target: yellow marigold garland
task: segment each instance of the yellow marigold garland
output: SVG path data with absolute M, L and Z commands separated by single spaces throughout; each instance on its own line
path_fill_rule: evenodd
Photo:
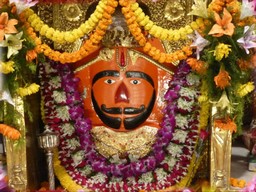
M 27 9 L 22 12 L 20 16 L 20 17 L 25 18 L 30 25 L 30 26 L 34 28 L 34 30 L 38 32 L 41 36 L 45 36 L 49 39 L 57 43 L 64 43 L 66 42 L 71 43 L 75 41 L 89 33 L 93 30 L 102 18 L 107 6 L 108 1 L 106 0 L 101 0 L 98 4 L 94 13 L 91 14 L 89 19 L 80 25 L 77 29 L 73 29 L 72 31 L 60 31 L 48 26 L 48 25 L 44 23 L 36 13 L 31 9 Z
M 98 24 L 93 34 L 91 34 L 90 38 L 87 40 L 85 42 L 78 51 L 71 53 L 66 52 L 62 53 L 58 51 L 56 51 L 52 49 L 46 44 L 42 44 L 40 38 L 36 36 L 36 35 L 33 29 L 28 22 L 26 22 L 22 16 L 21 18 L 25 24 L 25 25 L 27 29 L 27 33 L 34 39 L 37 46 L 36 47 L 36 51 L 39 53 L 45 53 L 43 54 L 51 59 L 51 60 L 58 61 L 64 64 L 65 63 L 73 63 L 78 61 L 82 59 L 99 48 L 99 44 L 102 39 L 104 34 L 105 34 L 107 28 L 112 21 L 111 18 L 111 14 L 113 14 L 117 5 L 118 5 L 118 2 L 114 0 L 108 0 L 103 16 L 103 17 Z
M 248 82 L 244 84 L 238 84 L 238 88 L 237 88 L 236 92 L 239 97 L 243 97 L 254 90 L 255 88 L 254 83 L 252 82 Z
M 14 61 L 10 60 L 11 61 L 4 62 L 0 61 L 0 73 L 7 74 L 13 72 L 14 72 Z
M 25 16 L 21 14 L 21 19 L 25 24 L 28 33 L 35 41 L 36 45 L 36 51 L 39 53 L 43 52 L 45 56 L 46 56 L 55 61 L 59 61 L 62 63 L 72 63 L 76 62 L 80 60 L 99 48 L 98 45 L 102 39 L 105 33 L 108 26 L 111 22 L 111 15 L 115 10 L 116 5 L 117 6 L 118 2 L 113 0 L 109 0 L 105 6 L 105 10 L 103 14 L 103 17 L 98 24 L 94 33 L 90 37 L 83 45 L 78 51 L 71 53 L 64 52 L 64 53 L 59 52 L 52 49 L 47 45 L 42 43 L 40 38 L 36 34 L 33 27 L 26 21 Z M 131 19 L 134 15 L 132 10 L 130 9 L 130 4 L 120 0 L 120 5 L 129 5 L 129 6 L 123 6 L 122 10 L 128 22 L 128 26 L 131 32 L 140 45 L 141 45 L 146 53 L 154 59 L 161 63 L 172 63 L 184 59 L 188 56 L 192 54 L 192 48 L 188 46 L 184 47 L 180 50 L 174 52 L 170 54 L 163 53 L 158 49 L 150 44 L 146 39 L 141 30 L 136 20 Z M 53 33 L 52 31 L 48 33 Z
M 49 39 L 57 43 L 63 43 L 67 42 L 71 43 L 91 32 L 102 18 L 104 14 L 104 12 L 110 10 L 106 8 L 107 4 L 107 0 L 101 0 L 98 4 L 94 13 L 90 17 L 89 19 L 82 24 L 77 28 L 70 31 L 60 31 L 53 28 L 44 23 L 40 18 L 33 10 L 29 8 L 25 10 L 21 13 L 21 16 L 26 19 L 29 23 L 41 36 L 45 36 Z M 131 20 L 137 20 L 138 24 L 143 27 L 153 36 L 162 40 L 175 41 L 182 39 L 187 39 L 187 35 L 193 33 L 194 30 L 201 31 L 203 30 L 202 27 L 205 28 L 204 21 L 200 18 L 188 25 L 179 29 L 171 30 L 173 29 L 165 29 L 159 26 L 155 25 L 153 21 L 150 20 L 148 16 L 147 17 L 141 8 L 140 8 L 138 3 L 134 2 L 131 6 L 132 11 L 134 12 L 134 16 L 129 19 Z
M 208 125 L 208 120 L 210 116 L 210 111 L 211 105 L 208 99 L 208 85 L 206 81 L 207 80 L 202 80 L 201 93 L 201 94 L 198 99 L 201 105 L 199 124 L 199 128 L 201 129 L 205 129 Z
M 130 31 L 139 44 L 142 46 L 144 51 L 155 60 L 159 62 L 160 63 L 173 63 L 176 61 L 182 60 L 188 58 L 186 57 L 192 54 L 192 49 L 188 46 L 185 47 L 180 50 L 177 51 L 170 54 L 165 53 L 160 51 L 160 50 L 153 46 L 152 46 L 150 42 L 147 42 L 147 40 L 140 28 L 139 25 L 135 19 L 131 19 L 135 17 L 134 13 L 130 7 L 131 7 L 131 5 L 129 1 L 121 0 L 119 2 L 122 7 L 122 12 L 124 15 L 126 19 L 128 27 Z
M 36 93 L 39 91 L 40 86 L 35 83 L 30 84 L 29 86 L 21 87 L 17 89 L 17 93 L 22 97 Z
M 181 39 L 187 39 L 188 36 L 186 35 L 193 33 L 193 28 L 189 25 L 182 27 L 179 29 L 171 30 L 173 29 L 165 29 L 159 26 L 155 25 L 153 21 L 150 20 L 149 16 L 146 16 L 142 9 L 140 8 L 138 3 L 136 2 L 135 2 L 131 4 L 131 9 L 134 13 L 134 16 L 129 19 L 131 20 L 136 19 L 137 23 L 141 26 L 146 30 L 153 36 L 159 39 L 164 40 L 173 41 L 177 41 Z M 193 25 L 197 28 L 199 28 L 199 26 L 197 25 Z
M 59 152 L 55 151 L 54 160 L 54 167 L 55 173 L 58 178 L 62 178 L 60 180 L 61 185 L 70 192 L 76 192 L 82 189 L 82 187 L 74 182 L 67 172 L 65 168 L 61 165 L 59 160 L 58 157 L 58 153 Z
M 58 51 L 52 50 L 49 46 L 45 44 L 41 44 L 41 39 L 36 36 L 34 30 L 44 32 L 40 34 L 45 36 L 51 39 L 56 42 L 71 42 L 82 35 L 81 30 L 75 29 L 76 33 L 80 35 L 75 35 L 71 32 L 61 32 L 52 28 L 50 28 L 37 19 L 38 17 L 32 10 L 28 9 L 20 15 L 21 20 L 24 22 L 28 32 L 35 41 L 37 46 L 36 49 L 38 53 L 43 52 L 46 56 L 55 61 L 59 61 L 62 63 L 72 63 L 80 60 L 94 51 L 98 49 L 98 45 L 102 38 L 105 33 L 107 27 L 111 21 L 111 15 L 114 11 L 113 7 L 117 6 L 117 1 L 107 1 L 106 6 L 100 6 L 101 11 L 100 14 L 103 10 L 102 18 L 99 23 L 96 30 L 90 37 L 83 45 L 80 50 L 73 53 L 61 53 Z M 131 8 L 130 2 L 126 1 L 120 0 L 120 3 L 123 7 L 123 12 L 127 20 L 128 27 L 135 38 L 143 48 L 146 53 L 154 59 L 161 63 L 172 63 L 184 59 L 188 56 L 192 54 L 192 48 L 187 46 L 175 52 L 168 54 L 162 52 L 158 49 L 150 44 L 146 39 L 141 30 L 136 20 L 134 12 Z M 146 28 L 150 31 L 153 31 L 153 34 L 160 38 L 164 39 L 168 36 L 166 32 L 162 32 L 162 30 L 151 21 L 142 17 L 140 23 Z M 196 28 L 198 29 L 205 26 L 203 20 L 199 19 L 191 23 L 192 28 Z M 180 34 L 173 36 L 174 41 L 180 39 Z M 183 35 L 187 34 L 184 29 L 180 29 L 185 33 Z M 189 29 L 187 31 L 191 31 L 189 27 L 184 27 Z M 85 25 L 81 24 L 80 28 Z M 169 35 L 169 41 L 170 37 L 173 35 Z M 137 4 L 132 4 L 134 6 Z

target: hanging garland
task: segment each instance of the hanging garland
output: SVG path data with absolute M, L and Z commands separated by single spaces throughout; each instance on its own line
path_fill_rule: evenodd
M 35 33 L 33 28 L 29 26 L 29 24 L 23 20 L 25 23 L 26 29 L 29 36 L 35 41 L 36 45 L 36 51 L 39 53 L 44 53 L 44 55 L 53 60 L 57 62 L 59 61 L 63 64 L 70 63 L 74 63 L 81 60 L 82 59 L 98 49 L 99 49 L 99 44 L 105 33 L 108 25 L 110 24 L 110 20 L 101 20 L 98 29 L 91 35 L 89 39 L 85 41 L 85 42 L 78 51 L 71 53 L 65 52 L 61 53 L 60 51 L 53 50 L 51 47 L 46 44 L 42 44 L 41 39 L 37 37 L 36 33 Z M 174 63 L 181 60 L 185 59 L 192 54 L 192 48 L 188 46 L 186 46 L 181 49 L 169 54 L 162 52 L 158 49 L 156 47 L 152 46 L 150 42 L 146 42 L 144 48 L 143 46 L 143 50 L 155 59 L 161 63 Z
M 106 6 L 116 2 L 113 0 L 100 0 L 96 8 L 95 12 L 91 14 L 90 18 L 82 24 L 77 28 L 70 31 L 63 31 L 55 30 L 54 28 L 50 27 L 42 21 L 38 15 L 31 9 L 26 9 L 22 14 L 30 25 L 32 27 L 42 36 L 45 36 L 56 43 L 64 43 L 66 41 L 71 43 L 88 34 L 95 28 L 97 24 L 102 18 L 103 12 L 107 10 L 108 11 L 112 9 L 106 9 Z M 149 16 L 146 16 L 142 9 L 138 6 L 140 5 L 136 2 L 131 3 L 130 8 L 134 15 L 131 19 L 132 20 L 136 19 L 139 25 L 145 29 L 148 33 L 157 38 L 162 40 L 175 41 L 188 38 L 187 34 L 192 34 L 195 30 L 199 31 L 204 29 L 204 22 L 201 18 L 191 22 L 191 23 L 179 29 L 166 29 L 156 25 L 153 21 L 150 20 Z M 119 3 L 122 4 L 122 1 Z M 129 19 L 127 22 L 129 23 Z
M 94 30 L 101 19 L 103 18 L 104 12 L 109 11 L 107 12 L 112 12 L 113 8 L 114 7 L 109 7 L 110 2 L 114 5 L 116 1 L 110 0 L 112 1 L 106 0 L 100 0 L 96 8 L 94 13 L 91 14 L 88 20 L 81 24 L 78 28 L 74 29 L 71 31 L 63 31 L 55 30 L 54 28 L 50 27 L 42 21 L 40 17 L 31 9 L 26 9 L 23 13 L 22 11 L 21 17 L 26 20 L 33 29 L 34 29 L 37 33 L 38 31 L 40 36 L 44 36 L 56 43 L 70 43 L 74 42 L 88 34 L 93 30 Z
M 37 53 L 44 53 L 44 55 L 55 61 L 59 61 L 64 64 L 67 63 L 73 63 L 78 61 L 82 59 L 91 53 L 99 48 L 99 44 L 101 41 L 105 33 L 108 26 L 111 22 L 111 16 L 115 10 L 115 9 L 119 2 L 112 0 L 108 0 L 106 6 L 100 7 L 104 9 L 104 13 L 101 20 L 100 19 L 96 29 L 89 39 L 85 41 L 85 42 L 78 51 L 71 53 L 64 52 L 64 53 L 59 52 L 52 49 L 47 45 L 42 43 L 40 39 L 34 31 L 39 31 L 39 29 L 45 30 L 49 26 L 42 27 L 43 23 L 42 21 L 38 19 L 39 17 L 35 15 L 29 10 L 20 15 L 20 18 L 24 23 L 27 29 L 28 33 L 34 40 L 37 46 Z M 134 11 L 130 8 L 132 4 L 129 2 L 120 0 L 119 3 L 122 7 L 122 11 L 126 19 L 129 29 L 134 37 L 137 41 L 143 48 L 144 52 L 160 63 L 174 63 L 181 60 L 185 59 L 192 54 L 192 48 L 189 46 L 185 46 L 180 50 L 175 51 L 172 53 L 168 54 L 161 51 L 155 47 L 150 43 L 142 32 L 136 20 Z M 47 33 L 47 37 L 51 38 L 55 42 L 62 43 L 67 38 L 72 41 L 77 38 L 74 37 L 80 35 L 68 34 L 70 37 L 61 35 L 59 31 L 55 31 L 52 27 Z M 81 30 L 75 29 L 76 32 Z M 30 17 L 31 14 L 35 16 Z M 59 42 L 58 39 L 62 40 Z
M 42 53 L 46 56 L 52 60 L 57 61 L 59 61 L 64 64 L 67 63 L 73 63 L 78 61 L 89 55 L 91 53 L 95 51 L 99 48 L 99 44 L 101 41 L 104 35 L 109 24 L 113 23 L 112 22 L 111 16 L 114 12 L 115 8 L 118 4 L 117 1 L 110 0 L 112 1 L 108 1 L 108 6 L 105 7 L 105 11 L 103 15 L 103 18 L 100 20 L 98 25 L 93 34 L 91 34 L 89 39 L 85 41 L 85 43 L 81 46 L 80 50 L 75 52 L 71 53 L 66 52 L 62 53 L 59 51 L 54 50 L 49 46 L 46 44 L 42 44 L 42 43 L 39 37 L 38 38 L 35 32 L 34 31 L 34 27 L 33 29 L 22 14 L 20 17 L 21 21 L 23 21 L 27 31 L 28 35 L 35 41 L 36 45 L 36 50 L 38 53 Z
M 156 38 L 163 40 L 171 41 L 175 41 L 184 40 L 188 39 L 188 35 L 194 33 L 194 30 L 200 31 L 204 29 L 204 22 L 202 19 L 198 19 L 195 21 L 193 21 L 189 24 L 184 27 L 180 27 L 179 29 L 166 29 L 156 25 L 150 18 L 149 16 L 146 16 L 142 9 L 139 7 L 139 3 L 135 2 L 134 2 L 132 3 L 131 3 L 129 8 L 130 8 L 134 15 L 134 17 L 131 17 L 129 21 L 128 19 L 127 22 L 128 24 L 130 20 L 133 20 L 136 18 L 137 23 L 147 31 L 148 33 Z
M 21 137 L 21 133 L 15 128 L 5 124 L 0 123 L 0 133 L 6 137 L 13 140 L 17 140 Z
M 198 136 L 199 112 L 199 106 L 197 102 L 199 82 L 198 77 L 191 73 L 189 67 L 184 63 L 179 66 L 178 70 L 173 79 L 170 83 L 170 87 L 165 96 L 167 104 L 164 110 L 165 114 L 159 130 L 157 134 L 157 138 L 152 148 L 152 152 L 147 156 L 130 163 L 129 159 L 124 163 L 110 163 L 111 159 L 107 159 L 97 153 L 90 131 L 92 127 L 90 120 L 84 117 L 82 100 L 79 93 L 76 89 L 79 79 L 75 77 L 68 65 L 63 65 L 50 61 L 49 63 L 39 64 L 41 82 L 42 96 L 44 104 L 44 121 L 46 125 L 46 129 L 59 133 L 60 137 L 59 156 L 60 165 L 64 167 L 70 177 L 79 185 L 84 188 L 88 188 L 97 191 L 136 191 L 140 189 L 151 190 L 157 190 L 170 187 L 182 181 L 190 169 L 189 167 L 193 162 L 192 157 Z
M 144 52 L 145 52 L 155 60 L 159 62 L 160 63 L 173 63 L 177 61 L 183 60 L 185 59 L 192 54 L 192 49 L 190 46 L 186 46 L 182 48 L 183 49 L 177 51 L 172 54 L 167 54 L 163 52 L 162 52 L 158 49 L 156 47 L 152 46 L 150 42 L 147 42 L 147 40 L 145 36 L 139 26 L 135 18 L 135 16 L 134 12 L 130 9 L 131 5 L 131 1 L 119 0 L 119 3 L 122 7 L 122 12 L 124 15 L 126 19 L 127 24 L 130 31 L 139 44 L 139 45 L 143 47 Z

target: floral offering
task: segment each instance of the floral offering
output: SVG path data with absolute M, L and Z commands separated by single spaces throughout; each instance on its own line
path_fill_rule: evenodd
M 190 162 L 198 159 L 191 159 L 196 142 L 198 131 L 199 122 L 198 118 L 199 112 L 199 107 L 196 101 L 199 93 L 198 90 L 200 83 L 198 77 L 190 72 L 189 66 L 185 63 L 181 64 L 165 96 L 166 101 L 169 103 L 164 110 L 165 115 L 157 135 L 157 139 L 150 154 L 140 159 L 128 159 L 123 162 L 115 163 L 114 159 L 107 159 L 100 155 L 95 149 L 95 145 L 89 132 L 92 127 L 89 119 L 84 117 L 83 110 L 83 106 L 81 106 L 81 98 L 77 92 L 76 88 L 79 80 L 73 77 L 73 73 L 67 65 L 51 62 L 40 64 L 40 76 L 42 84 L 43 96 L 45 107 L 45 116 L 46 128 L 54 132 L 58 132 L 60 136 L 59 159 L 59 164 L 56 169 L 56 174 L 67 179 L 61 180 L 63 186 L 70 186 L 79 189 L 68 176 L 63 175 L 63 165 L 71 177 L 75 181 L 83 187 L 92 189 L 96 191 L 115 191 L 119 190 L 123 191 L 132 190 L 136 191 L 141 188 L 149 190 L 157 190 L 170 187 L 185 178 L 184 182 L 188 182 L 185 176 L 188 172 L 193 174 L 193 167 L 189 166 Z M 205 133 L 201 133 L 203 141 L 206 138 Z M 182 107 L 187 105 L 187 109 Z M 52 90 L 58 89 L 57 92 Z
M 190 14 L 194 16 L 194 21 L 187 25 L 178 29 L 167 29 L 157 25 L 149 16 L 145 14 L 136 0 L 99 0 L 97 5 L 90 17 L 76 28 L 68 31 L 60 31 L 45 23 L 34 9 L 37 4 L 75 3 L 80 0 L 0 0 L 0 100 L 15 106 L 13 98 L 17 96 L 25 100 L 28 96 L 41 91 L 41 115 L 46 130 L 59 134 L 60 144 L 55 153 L 54 165 L 55 173 L 63 187 L 69 191 L 83 191 L 90 190 L 102 192 L 131 191 L 194 191 L 188 188 L 182 189 L 190 184 L 202 159 L 205 149 L 205 144 L 209 137 L 209 118 L 211 114 L 211 107 L 216 106 L 219 117 L 214 119 L 213 126 L 241 134 L 244 106 L 255 87 L 250 78 L 252 68 L 256 66 L 255 61 L 256 36 L 255 31 L 256 1 L 244 0 L 214 0 L 209 3 L 205 0 L 194 0 Z M 83 104 L 83 96 L 77 89 L 80 79 L 76 77 L 71 66 L 103 47 L 102 40 L 112 22 L 112 17 L 118 6 L 120 7 L 129 31 L 145 55 L 164 68 L 175 68 L 174 74 L 163 97 L 165 104 L 163 111 L 163 118 L 150 152 L 143 157 L 126 156 L 122 160 L 115 156 L 107 158 L 100 154 L 97 150 L 91 133 L 92 125 L 91 119 L 87 117 Z M 157 48 L 152 42 L 152 38 L 173 43 L 181 41 L 188 41 L 189 43 L 176 50 L 167 53 Z M 56 50 L 42 38 L 44 38 L 58 44 L 73 43 L 80 39 L 84 41 L 75 52 L 68 52 Z M 21 135 L 12 125 L 0 124 L 0 133 L 13 140 L 19 140 Z M 243 191 L 254 190 L 254 180 Z M 39 191 L 48 190 L 49 186 L 45 185 Z M 208 185 L 205 190 L 209 190 Z
M 1 55 L 0 62 L 0 90 L 2 94 L 3 92 L 3 97 L 0 97 L 0 101 L 2 100 L 6 101 L 11 104 L 14 105 L 12 97 L 17 94 L 23 97 L 35 93 L 39 91 L 39 85 L 33 82 L 33 75 L 35 78 L 36 70 L 36 61 L 37 55 L 34 51 L 35 45 L 32 39 L 27 35 L 24 27 L 18 16 L 19 13 L 28 8 L 35 5 L 36 1 L 33 2 L 29 1 L 22 2 L 20 1 L 10 0 L 10 5 L 4 3 L 1 7 L 0 18 L 0 51 Z
M 205 95 L 209 102 L 213 103 L 221 114 L 221 118 L 215 121 L 215 125 L 223 129 L 230 130 L 241 134 L 242 130 L 243 107 L 246 100 L 246 96 L 255 89 L 253 84 L 250 80 L 250 70 L 255 66 L 254 57 L 254 48 L 256 47 L 255 20 L 256 10 L 254 1 L 244 0 L 241 2 L 234 0 L 226 0 L 222 1 L 214 0 L 207 6 L 207 1 L 201 0 L 195 0 L 195 2 L 190 13 L 200 19 L 203 29 L 194 31 L 194 35 L 190 35 L 192 42 L 191 46 L 195 49 L 195 57 L 191 57 L 187 59 L 189 65 L 205 79 L 208 86 L 207 92 Z

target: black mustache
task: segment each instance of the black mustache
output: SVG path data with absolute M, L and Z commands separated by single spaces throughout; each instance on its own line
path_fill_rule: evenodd
M 137 114 L 143 112 L 145 109 L 145 105 L 141 105 L 139 108 L 129 107 L 124 108 L 124 110 L 121 109 L 123 108 L 115 107 L 107 108 L 105 104 L 102 104 L 101 106 L 101 110 L 109 114 L 123 114 L 121 113 L 126 114 Z

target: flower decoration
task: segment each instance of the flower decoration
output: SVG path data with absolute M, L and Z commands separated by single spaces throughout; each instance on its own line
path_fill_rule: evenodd
M 22 47 L 22 42 L 21 38 L 23 34 L 22 30 L 20 33 L 18 33 L 15 35 L 6 34 L 5 36 L 5 40 L 1 41 L 0 43 L 0 47 L 7 47 L 7 59 L 8 59 L 13 55 L 15 55 L 19 53 L 19 51 Z
M 240 19 L 241 20 L 247 17 L 250 17 L 256 15 L 255 5 L 255 1 L 243 0 L 242 0 L 242 4 L 241 8 Z
M 255 43 L 256 39 L 255 30 L 255 26 L 254 24 L 251 26 L 245 26 L 244 29 L 244 33 L 243 37 L 239 38 L 237 41 L 241 47 L 242 46 L 245 50 L 248 55 L 249 53 L 249 49 L 256 47 L 256 41 Z
M 216 87 L 220 87 L 218 88 L 223 89 L 230 85 L 230 83 L 231 77 L 230 77 L 228 72 L 224 69 L 222 68 L 217 76 L 214 77 L 214 81 L 216 85 Z
M 46 128 L 52 131 L 59 132 L 60 136 L 59 157 L 60 162 L 55 164 L 60 166 L 56 174 L 61 174 L 61 182 L 63 186 L 71 190 L 85 188 L 97 191 L 102 191 L 106 190 L 115 191 L 137 191 L 141 188 L 149 191 L 167 188 L 172 186 L 182 181 L 187 172 L 192 171 L 189 166 L 196 143 L 198 136 L 198 113 L 199 107 L 196 101 L 199 93 L 200 82 L 197 75 L 191 73 L 189 66 L 185 63 L 180 64 L 178 70 L 170 83 L 170 87 L 165 96 L 167 104 L 163 112 L 165 113 L 161 126 L 157 134 L 157 138 L 152 148 L 152 152 L 144 157 L 139 159 L 130 157 L 121 161 L 118 159 L 109 159 L 102 156 L 95 150 L 95 145 L 92 137 L 90 133 L 92 126 L 90 119 L 86 118 L 83 112 L 82 99 L 76 89 L 79 80 L 73 74 L 68 65 L 64 65 L 51 61 L 44 63 L 40 63 L 39 70 L 41 82 L 42 96 L 45 103 L 44 113 Z M 62 178 L 67 178 L 71 175 L 73 181 L 65 182 Z M 74 187 L 72 182 L 79 183 L 80 187 Z M 62 171 L 65 167 L 66 175 L 64 176 Z M 202 142 L 206 137 L 202 136 Z
M 196 72 L 200 74 L 204 74 L 206 72 L 207 66 L 205 62 L 200 60 L 198 60 L 194 58 L 188 58 L 187 61 L 189 65 L 190 65 L 192 69 L 196 71 Z
M 10 19 L 9 21 L 9 16 L 7 12 L 3 12 L 2 14 L 1 12 L 0 19 L 0 40 L 1 42 L 4 38 L 4 36 L 5 34 L 16 33 L 18 32 L 14 25 L 17 25 L 18 24 L 18 20 L 16 19 Z
M 12 61 L 8 61 L 6 62 L 0 61 L 0 73 L 7 74 L 13 72 L 14 70 L 13 65 L 14 67 L 14 62 Z
M 29 86 L 25 87 L 21 88 L 23 87 L 18 88 L 17 93 L 21 96 L 23 97 L 29 95 L 33 94 L 39 91 L 39 85 L 38 85 L 34 83 L 30 84 Z
M 26 9 L 30 7 L 36 6 L 35 5 L 39 2 L 36 0 L 9 0 L 10 5 L 11 4 L 15 4 L 15 5 L 17 9 L 17 14 L 19 14 Z
M 254 90 L 255 86 L 254 88 L 253 82 L 248 82 L 248 83 L 241 85 L 237 85 L 239 86 L 237 90 L 237 94 L 241 97 L 243 97 Z
M 200 57 L 200 52 L 208 45 L 209 45 L 210 42 L 202 37 L 196 30 L 195 32 L 195 36 L 190 35 L 192 36 L 191 37 L 193 41 L 193 44 L 192 42 L 191 47 L 196 47 L 196 52 L 197 58 L 199 61 Z
M 242 179 L 241 180 L 239 179 L 234 178 L 230 178 L 230 185 L 234 187 L 244 188 L 246 185 L 246 181 Z
M 216 119 L 214 122 L 214 127 L 215 127 L 225 130 L 230 130 L 232 133 L 233 131 L 236 132 L 237 130 L 237 126 L 234 121 L 235 120 L 233 120 L 228 117 L 226 118 L 228 119 Z
M 254 85 L 250 80 L 250 75 L 255 46 L 256 48 L 255 35 L 255 21 L 254 17 L 255 13 L 255 2 L 246 0 L 241 1 L 233 0 L 225 0 L 223 1 L 213 0 L 204 11 L 208 13 L 201 15 L 196 13 L 199 11 L 198 4 L 203 4 L 203 1 L 196 1 L 192 9 L 191 14 L 196 16 L 199 18 L 204 19 L 205 30 L 198 31 L 199 35 L 196 35 L 200 42 L 212 42 L 209 44 L 201 44 L 194 41 L 191 45 L 195 50 L 196 58 L 192 57 L 187 59 L 188 63 L 192 68 L 205 79 L 208 88 L 207 95 L 200 99 L 211 103 L 211 104 L 219 106 L 220 112 L 221 114 L 225 114 L 219 123 L 219 127 L 224 128 L 227 126 L 232 125 L 232 130 L 237 130 L 237 134 L 241 133 L 241 129 L 243 114 L 243 109 L 245 102 L 245 98 L 254 89 Z M 200 57 L 198 56 L 200 52 Z
M 239 192 L 251 192 L 256 190 L 256 177 L 255 175 L 252 179 L 243 189 L 239 190 Z
M 218 101 L 218 102 L 215 103 L 217 108 L 223 111 L 227 110 L 228 111 L 232 111 L 233 109 L 233 107 L 230 102 L 225 91 L 223 91 L 222 95 Z
M 227 58 L 229 54 L 229 52 L 233 51 L 231 49 L 231 45 L 226 44 L 222 43 L 219 43 L 215 48 L 214 52 L 213 56 L 214 55 L 216 60 L 219 61 L 221 61 L 223 58 Z
M 232 19 L 232 17 L 230 13 L 224 8 L 223 13 L 222 19 L 219 14 L 215 12 L 214 13 L 216 24 L 214 24 L 208 34 L 216 37 L 220 37 L 224 35 L 232 36 L 234 32 L 234 29 L 235 27 L 233 23 L 231 23 Z
M 37 58 L 37 52 L 34 50 L 28 50 L 26 54 L 26 59 L 28 62 L 32 62 L 33 60 Z
M 195 15 L 203 18 L 207 18 L 208 17 L 207 6 L 207 0 L 194 0 L 194 4 L 192 6 L 192 11 L 187 14 L 190 15 Z
M 103 0 L 99 1 L 95 11 L 89 19 L 73 30 L 64 32 L 56 30 L 43 22 L 40 18 L 30 7 L 35 5 L 37 1 L 27 0 L 10 0 L 11 5 L 3 5 L 4 11 L 0 16 L 0 45 L 1 51 L 0 74 L 4 79 L 4 85 L 0 85 L 1 99 L 13 104 L 12 96 L 18 94 L 23 97 L 36 93 L 40 89 L 27 74 L 34 75 L 36 70 L 36 64 L 40 59 L 41 54 L 48 58 L 45 63 L 40 62 L 39 71 L 44 108 L 42 114 L 46 129 L 60 133 L 61 137 L 58 158 L 55 162 L 56 173 L 64 187 L 74 191 L 84 188 L 97 191 L 132 191 L 142 189 L 149 191 L 167 188 L 188 181 L 186 175 L 193 176 L 195 161 L 199 161 L 207 134 L 206 128 L 208 121 L 210 104 L 214 104 L 226 115 L 214 122 L 216 127 L 239 132 L 242 120 L 242 114 L 245 97 L 254 89 L 253 83 L 249 81 L 250 63 L 255 45 L 254 23 L 255 9 L 255 4 L 248 0 L 239 1 L 235 0 L 213 0 L 207 8 L 207 0 L 196 0 L 189 15 L 196 15 L 196 19 L 188 25 L 179 29 L 165 29 L 157 25 L 145 14 L 136 1 L 116 0 Z M 100 155 L 96 150 L 90 131 L 92 127 L 91 121 L 83 113 L 82 99 L 76 88 L 78 81 L 67 64 L 79 61 L 100 47 L 102 38 L 111 22 L 111 17 L 119 3 L 120 4 L 129 29 L 136 40 L 146 54 L 163 65 L 186 59 L 190 67 L 184 62 L 180 63 L 165 95 L 166 105 L 163 112 L 164 117 L 151 153 L 142 158 L 130 157 L 121 160 L 117 157 L 108 159 Z M 187 40 L 188 36 L 192 38 L 192 44 L 174 52 L 166 53 L 154 46 L 145 34 L 149 34 L 158 39 L 171 41 Z M 78 51 L 71 53 L 54 50 L 40 39 L 39 34 L 57 43 L 73 42 L 88 35 L 86 40 Z M 198 89 L 199 85 L 197 75 L 191 72 L 191 69 L 197 72 L 204 79 L 200 98 Z M 38 1 L 42 2 L 52 3 L 68 2 L 63 0 L 57 1 Z M 192 49 L 195 49 L 195 58 L 192 54 Z M 199 104 L 202 108 L 199 113 Z
M 35 74 L 36 70 L 34 59 L 36 58 L 37 54 L 32 55 L 31 53 L 35 48 L 35 44 L 29 37 L 24 29 L 16 12 L 13 12 L 13 8 L 14 4 L 18 10 L 22 4 L 23 8 L 35 5 L 35 1 L 26 0 L 24 1 L 12 1 L 13 5 L 7 4 L 3 5 L 2 9 L 6 11 L 1 13 L 0 18 L 0 48 L 1 52 L 0 65 L 0 75 L 4 74 L 4 81 L 0 81 L 0 87 L 4 87 L 4 89 L 0 89 L 0 93 L 9 93 L 7 94 L 0 94 L 0 96 L 5 95 L 5 99 L 0 98 L 1 100 L 10 101 L 9 103 L 13 104 L 12 99 L 13 96 L 18 93 L 22 96 L 24 96 L 32 94 L 39 91 L 38 85 L 34 84 L 31 77 L 32 74 Z

